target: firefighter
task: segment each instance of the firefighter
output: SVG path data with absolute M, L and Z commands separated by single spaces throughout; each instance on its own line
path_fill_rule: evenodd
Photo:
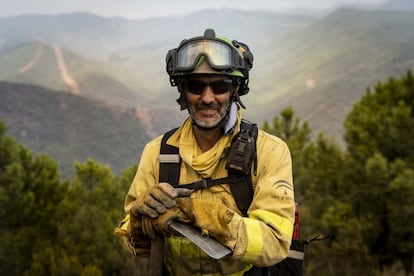
M 151 240 L 160 235 L 164 237 L 163 258 L 166 275 L 243 275 L 249 273 L 258 267 L 269 267 L 281 261 L 287 257 L 292 237 L 295 210 L 291 155 L 287 145 L 279 138 L 259 130 L 254 148 L 255 164 L 249 167 L 254 194 L 245 216 L 238 206 L 229 182 L 197 190 L 173 187 L 169 182 L 159 182 L 160 169 L 160 151 L 162 136 L 157 137 L 145 146 L 136 174 L 127 194 L 124 205 L 126 216 L 114 231 L 121 241 L 137 257 L 148 257 L 151 249 Z M 229 157 L 228 151 L 234 137 L 239 133 L 244 105 L 239 98 L 249 92 L 249 72 L 253 64 L 253 55 L 246 44 L 216 35 L 213 29 L 207 29 L 203 35 L 182 41 L 178 47 L 169 51 L 166 58 L 166 68 L 172 86 L 176 86 L 179 93 L 178 102 L 182 110 L 187 110 L 189 115 L 179 128 L 169 137 L 167 143 L 179 149 L 180 165 L 179 183 L 189 183 L 205 180 L 224 178 L 229 174 L 227 164 Z M 217 260 L 210 257 L 189 240 L 173 232 L 169 226 L 174 220 L 196 226 L 204 234 L 214 238 L 231 250 L 233 254 Z

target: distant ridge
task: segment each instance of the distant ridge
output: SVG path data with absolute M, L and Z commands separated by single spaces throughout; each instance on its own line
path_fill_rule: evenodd
M 71 94 L 52 91 L 38 86 L 0 82 L 0 119 L 6 123 L 10 134 L 33 151 L 46 153 L 56 160 L 60 166 L 60 170 L 63 176 L 70 176 L 73 172 L 73 162 L 83 162 L 88 158 L 92 158 L 98 162 L 110 165 L 114 172 L 118 173 L 123 169 L 137 163 L 143 146 L 150 138 L 137 117 L 134 109 L 121 109 L 83 97 Z
M 390 0 L 379 6 L 379 8 L 393 10 L 398 10 L 405 11 L 414 10 L 414 1 L 410 0 Z
M 99 63 L 63 49 L 57 44 L 52 45 L 40 39 L 36 39 L 7 50 L 0 54 L 0 80 L 11 81 L 19 83 L 29 83 L 47 87 L 54 90 L 65 91 L 75 94 L 80 94 L 95 99 L 106 101 L 110 103 L 126 106 L 135 107 L 145 103 L 145 89 L 137 82 L 124 82 L 125 74 L 122 70 L 116 69 L 108 64 Z M 144 93 L 138 98 L 136 92 L 131 89 L 140 89 Z
M 48 45 L 58 45 L 63 54 L 66 67 L 72 79 L 78 84 L 81 95 L 128 107 L 158 109 L 156 113 L 137 112 L 146 118 L 165 118 L 170 126 L 177 122 L 169 121 L 169 113 L 179 111 L 174 102 L 178 95 L 176 89 L 171 87 L 165 69 L 165 55 L 169 49 L 177 46 L 182 39 L 202 34 L 205 28 L 214 28 L 218 34 L 237 39 L 248 44 L 255 56 L 254 65 L 250 75 L 250 93 L 242 98 L 246 106 L 245 116 L 261 124 L 265 119 L 272 120 L 284 107 L 291 106 L 300 117 L 308 121 L 315 132 L 321 131 L 340 140 L 342 136 L 344 117 L 369 87 L 373 87 L 378 81 L 401 76 L 409 69 L 414 69 L 414 12 L 371 7 L 370 9 L 342 8 L 321 17 L 263 12 L 246 12 L 232 9 L 207 10 L 181 17 L 154 18 L 142 20 L 127 20 L 120 18 L 106 18 L 84 13 L 76 13 L 53 16 L 24 16 L 0 18 L 0 80 L 22 83 L 33 83 L 59 91 L 70 91 L 58 71 L 55 59 L 41 59 L 38 70 L 19 77 L 9 71 L 11 67 L 17 70 L 33 59 L 36 48 L 30 41 L 35 37 L 47 41 Z M 396 0 L 388 3 L 396 6 L 400 3 Z M 153 121 L 152 126 L 165 123 Z

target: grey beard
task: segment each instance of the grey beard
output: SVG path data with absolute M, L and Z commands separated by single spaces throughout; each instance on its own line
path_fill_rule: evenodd
M 200 130 L 204 130 L 206 131 L 217 128 L 224 127 L 226 124 L 228 120 L 229 116 L 228 117 L 231 104 L 231 101 L 228 106 L 226 108 L 221 114 L 220 112 L 220 116 L 215 122 L 211 123 L 204 123 L 199 120 L 196 119 L 192 112 L 190 107 L 188 107 L 188 111 L 192 119 L 193 124 L 195 124 Z

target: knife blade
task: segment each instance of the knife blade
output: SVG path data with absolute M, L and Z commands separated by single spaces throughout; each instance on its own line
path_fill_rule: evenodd
M 200 229 L 187 224 L 182 223 L 175 221 L 170 224 L 170 228 L 171 228 L 193 242 L 196 245 L 209 255 L 211 257 L 215 259 L 220 259 L 232 253 L 230 249 L 223 245 L 213 238 L 202 234 Z

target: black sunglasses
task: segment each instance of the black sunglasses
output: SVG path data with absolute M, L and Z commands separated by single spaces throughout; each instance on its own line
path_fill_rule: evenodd
M 197 95 L 201 95 L 206 87 L 209 86 L 212 90 L 212 92 L 216 95 L 218 95 L 226 93 L 232 90 L 233 86 L 233 80 L 229 79 L 220 80 L 209 82 L 205 82 L 200 80 L 194 79 L 188 79 L 183 82 L 184 87 L 184 90 L 190 93 Z

